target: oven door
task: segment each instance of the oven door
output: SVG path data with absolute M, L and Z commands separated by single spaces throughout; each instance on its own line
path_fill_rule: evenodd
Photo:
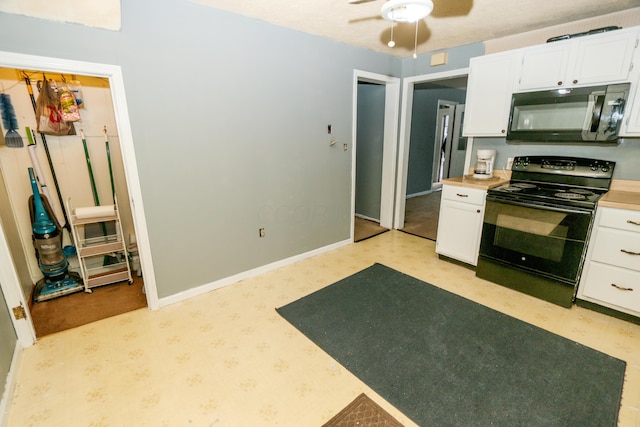
M 568 208 L 544 206 L 513 200 L 505 200 L 488 196 L 486 206 L 480 250 L 480 256 L 489 258 L 539 274 L 552 277 L 573 285 L 577 284 L 586 248 L 586 242 L 592 222 L 593 212 Z

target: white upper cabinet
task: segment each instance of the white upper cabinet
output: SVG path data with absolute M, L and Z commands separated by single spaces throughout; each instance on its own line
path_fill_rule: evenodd
M 501 53 L 472 58 L 470 62 L 465 111 L 465 118 L 463 136 L 506 136 L 510 107 L 511 96 L 513 92 L 521 60 L 521 51 L 510 51 Z
M 519 82 L 517 86 L 519 91 L 552 89 L 559 87 L 585 86 L 628 81 L 634 52 L 636 48 L 638 37 L 638 28 L 634 27 L 629 29 L 616 30 L 609 32 L 560 41 L 523 49 L 523 59 Z
M 565 82 L 570 54 L 570 44 L 566 41 L 561 41 L 550 44 L 533 47 L 523 50 L 523 59 L 518 88 L 519 91 L 542 89 L 563 86 Z

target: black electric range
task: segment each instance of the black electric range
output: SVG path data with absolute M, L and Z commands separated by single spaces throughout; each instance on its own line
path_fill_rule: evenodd
M 612 179 L 615 162 L 601 160 L 570 157 L 548 156 L 524 156 L 515 158 L 512 167 L 512 176 L 509 183 L 489 190 L 487 196 L 505 200 L 514 200 L 544 206 L 564 206 L 571 208 L 594 210 L 597 202 L 608 190 Z

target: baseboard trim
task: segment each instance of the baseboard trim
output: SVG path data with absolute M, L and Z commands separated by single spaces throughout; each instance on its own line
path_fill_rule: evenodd
M 23 348 L 18 340 L 14 351 L 11 364 L 5 384 L 5 389 L 0 402 L 0 427 L 7 427 L 9 420 L 9 413 L 11 406 L 15 388 L 17 383 L 17 375 L 21 361 L 23 350 Z
M 351 239 L 348 239 L 316 249 L 259 267 L 203 285 L 166 297 L 158 299 L 159 308 L 180 302 L 233 284 L 274 270 L 297 262 L 353 243 Z
M 379 224 L 380 223 L 380 219 L 378 219 L 370 217 L 360 214 L 356 213 L 355 216 L 355 217 L 366 220 L 375 222 Z
M 440 189 L 431 189 L 433 190 L 428 190 L 416 193 L 411 193 L 413 194 L 406 195 L 406 199 L 408 199 L 426 195 L 436 192 L 440 191 Z

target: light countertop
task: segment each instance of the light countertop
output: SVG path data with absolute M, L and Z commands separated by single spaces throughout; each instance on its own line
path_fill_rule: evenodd
M 640 181 L 622 180 L 613 180 L 610 189 L 598 202 L 598 206 L 618 208 L 621 209 L 640 210 Z
M 471 175 L 467 175 L 444 179 L 442 182 L 443 185 L 451 185 L 487 190 L 504 184 L 509 182 L 509 171 L 494 171 L 494 176 L 487 179 L 481 179 L 475 178 Z
M 598 202 L 598 206 L 634 210 L 640 210 L 640 181 L 628 180 L 613 180 L 610 189 Z M 487 179 L 481 179 L 473 178 L 472 174 L 462 176 L 444 179 L 442 185 L 452 185 L 487 190 L 504 184 L 509 182 L 510 175 L 510 171 L 495 171 L 494 177 Z

